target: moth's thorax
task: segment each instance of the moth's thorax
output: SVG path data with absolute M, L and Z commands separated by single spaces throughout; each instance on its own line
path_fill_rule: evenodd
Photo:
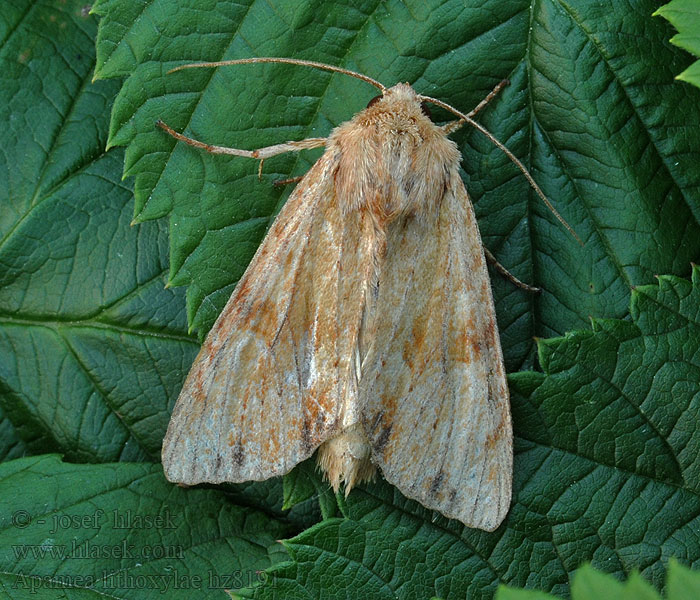
M 380 99 L 334 130 L 330 137 L 329 150 L 339 153 L 338 167 L 334 177 L 337 199 L 345 210 L 370 210 L 379 221 L 385 223 L 403 215 L 431 212 L 439 204 L 450 179 L 451 172 L 458 168 L 460 156 L 456 146 L 423 112 L 418 96 L 408 84 L 398 84 L 388 90 Z

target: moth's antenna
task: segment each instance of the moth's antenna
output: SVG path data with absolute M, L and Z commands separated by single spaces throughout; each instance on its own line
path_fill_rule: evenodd
M 534 190 L 558 220 L 581 245 L 583 245 L 582 241 L 570 225 L 564 219 L 553 206 L 529 172 L 519 159 L 502 143 L 484 127 L 470 117 L 483 106 L 484 102 L 480 103 L 472 112 L 467 115 L 459 111 L 448 104 L 437 99 L 420 95 L 419 98 L 423 101 L 429 102 L 441 107 L 456 115 L 460 120 L 449 124 L 444 127 L 445 133 L 450 133 L 456 130 L 466 123 L 472 126 L 482 133 L 508 157 L 522 172 Z M 487 99 L 493 96 L 492 92 Z
M 384 94 L 387 88 L 377 81 L 360 73 L 339 67 L 319 62 L 287 58 L 265 57 L 253 58 L 239 59 L 211 62 L 194 63 L 182 65 L 171 69 L 167 74 L 189 68 L 207 68 L 234 65 L 256 63 L 281 63 L 312 67 L 333 72 L 340 73 L 354 77 L 364 81 L 376 87 Z

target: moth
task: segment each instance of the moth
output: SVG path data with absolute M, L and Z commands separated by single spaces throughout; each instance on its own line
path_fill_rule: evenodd
M 357 77 L 377 87 L 381 93 L 366 108 L 323 138 L 293 141 L 252 151 L 209 145 L 178 133 L 162 122 L 157 124 L 177 139 L 210 152 L 263 159 L 280 153 L 324 146 L 326 151 L 303 177 L 283 207 L 205 341 L 181 390 L 163 444 L 162 457 L 166 479 L 184 484 L 263 480 L 286 473 L 318 450 L 317 461 L 335 491 L 344 483 L 346 495 L 355 484 L 373 479 L 377 469 L 406 496 L 468 526 L 493 531 L 503 520 L 510 505 L 512 481 L 512 434 L 508 390 L 484 251 L 470 200 L 459 173 L 460 153 L 448 134 L 467 122 L 484 132 L 519 165 L 539 194 L 543 195 L 520 162 L 472 118 L 498 90 L 467 115 L 438 100 L 420 95 L 404 82 L 388 88 L 367 76 L 329 65 L 291 59 L 259 58 L 187 65 L 178 68 L 205 67 L 262 62 L 279 62 L 316 67 Z M 425 103 L 438 104 L 460 119 L 439 127 L 429 119 Z

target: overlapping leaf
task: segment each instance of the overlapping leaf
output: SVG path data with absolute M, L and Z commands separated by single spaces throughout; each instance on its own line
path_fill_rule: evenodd
M 653 14 L 662 16 L 668 20 L 678 29 L 678 33 L 671 38 L 671 42 L 700 58 L 700 3 L 696 0 L 673 0 L 659 9 Z M 696 61 L 678 75 L 677 79 L 686 81 L 700 88 L 700 59 Z
M 612 576 L 603 574 L 588 566 L 584 566 L 574 577 L 571 596 L 572 600 L 597 600 L 611 598 L 618 600 L 660 600 L 660 595 L 637 573 L 632 573 L 628 580 L 622 584 Z M 700 575 L 696 572 L 691 571 L 672 560 L 669 565 L 667 585 L 667 600 L 692 600 L 700 595 Z M 499 589 L 494 600 L 554 600 L 555 596 L 541 592 L 533 592 L 527 590 L 503 587 Z

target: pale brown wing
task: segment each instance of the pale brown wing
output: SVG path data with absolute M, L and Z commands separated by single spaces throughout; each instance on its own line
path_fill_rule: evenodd
M 408 218 L 390 226 L 386 261 L 382 266 L 371 334 L 374 340 L 363 363 L 359 402 L 364 406 L 363 421 L 372 449 L 374 462 L 381 468 L 385 478 L 405 495 L 469 526 L 492 531 L 501 523 L 510 505 L 512 476 L 512 435 L 507 387 L 489 280 L 474 214 L 461 178 L 455 171 L 437 214 L 427 219 Z
M 320 158 L 289 198 L 205 341 L 193 365 L 176 404 L 163 445 L 162 458 L 167 479 L 183 483 L 261 480 L 285 473 L 308 456 L 338 428 L 338 417 L 344 401 L 357 392 L 355 350 L 373 254 L 364 231 L 369 225 L 360 213 L 343 214 L 333 194 L 333 174 L 339 158 L 330 149 Z

